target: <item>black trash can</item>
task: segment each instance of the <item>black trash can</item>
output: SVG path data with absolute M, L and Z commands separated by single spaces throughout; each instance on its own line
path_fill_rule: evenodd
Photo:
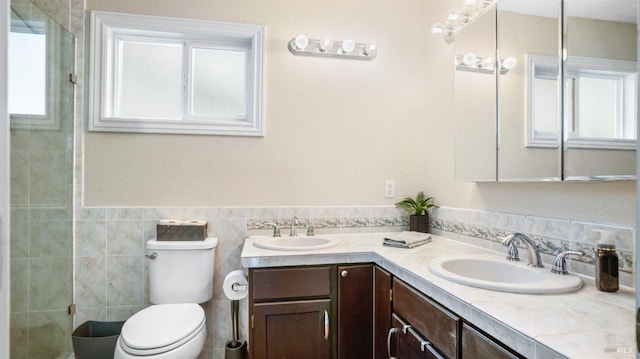
M 113 359 L 116 342 L 121 332 L 124 321 L 111 322 L 91 321 L 87 321 L 75 329 L 72 334 L 72 342 L 76 359 Z

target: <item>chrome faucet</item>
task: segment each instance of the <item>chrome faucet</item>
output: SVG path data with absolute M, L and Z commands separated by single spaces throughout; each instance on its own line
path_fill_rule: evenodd
M 508 248 L 508 253 L 507 260 L 515 261 L 519 261 L 519 254 L 517 248 L 514 243 L 515 240 L 518 239 L 524 244 L 527 250 L 528 254 L 529 266 L 536 267 L 545 267 L 542 263 L 539 250 L 537 244 L 529 237 L 524 234 L 520 233 L 514 233 L 502 239 L 502 245 L 507 246 Z
M 564 274 L 568 274 L 567 266 L 566 262 L 565 257 L 569 255 L 583 256 L 585 252 L 577 251 L 564 251 L 559 254 L 555 257 L 554 263 L 551 270 L 552 273 L 566 275 Z
M 297 216 L 294 216 L 291 222 L 290 236 L 295 236 L 297 235 L 296 231 L 299 224 L 299 221 Z

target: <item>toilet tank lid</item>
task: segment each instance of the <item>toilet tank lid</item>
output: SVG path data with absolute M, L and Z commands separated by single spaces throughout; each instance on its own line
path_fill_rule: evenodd
M 209 237 L 202 241 L 158 241 L 154 239 L 147 241 L 147 249 L 181 250 L 186 249 L 188 250 L 190 249 L 194 250 L 215 248 L 218 243 L 218 239 L 215 237 Z

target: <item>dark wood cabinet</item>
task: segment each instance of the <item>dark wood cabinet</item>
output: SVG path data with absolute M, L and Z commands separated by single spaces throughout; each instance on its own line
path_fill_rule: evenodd
M 458 347 L 460 318 L 429 298 L 420 293 L 403 282 L 394 278 L 393 281 L 393 313 L 404 320 L 425 340 L 431 343 L 433 347 L 446 358 L 458 358 Z
M 338 358 L 343 359 L 373 358 L 373 264 L 356 264 L 358 265 L 296 267 L 253 269 L 249 271 L 250 283 L 249 299 L 250 331 L 249 345 L 251 358 L 256 359 L 270 358 L 285 359 L 321 359 Z
M 331 273 L 336 271 L 330 266 L 319 266 L 317 267 L 301 267 L 262 269 L 253 269 L 249 271 L 250 280 L 249 301 L 250 329 L 249 341 L 250 357 L 254 359 L 331 359 L 336 327 L 334 322 Z
M 392 314 L 392 327 L 389 339 L 389 348 L 390 357 L 397 359 L 439 359 L 443 357 L 433 348 L 432 344 L 424 339 L 413 327 L 402 320 L 396 314 Z
M 391 327 L 391 274 L 375 265 L 373 275 L 374 275 L 373 292 L 373 308 L 374 312 L 373 317 L 373 347 L 374 353 L 373 358 L 378 359 L 388 359 L 387 346 L 387 336 L 388 332 Z
M 465 323 L 462 325 L 462 338 L 461 342 L 462 356 L 463 359 L 514 359 L 521 357 L 512 353 L 497 342 L 486 335 Z
M 372 358 L 373 352 L 373 264 L 360 265 L 338 266 L 338 298 L 338 358 L 342 359 L 361 358 Z
M 252 351 L 254 359 L 280 359 L 284 358 L 327 359 L 331 358 L 331 344 L 329 328 L 330 299 L 322 299 L 318 300 L 290 301 L 254 304 L 254 322 Z
M 249 341 L 250 359 L 344 359 L 363 358 L 386 359 L 390 357 L 401 359 L 427 358 L 498 359 L 523 358 L 498 341 L 474 327 L 441 305 L 374 264 L 355 264 L 351 265 L 336 265 L 254 269 L 249 269 L 249 314 L 250 318 Z

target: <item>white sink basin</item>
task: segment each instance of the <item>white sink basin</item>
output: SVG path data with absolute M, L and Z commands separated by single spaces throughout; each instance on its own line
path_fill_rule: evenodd
M 526 262 L 509 262 L 504 257 L 494 256 L 482 256 L 459 255 L 455 256 L 446 256 L 434 259 L 429 265 L 429 270 L 438 276 L 456 283 L 479 288 L 505 292 L 535 294 L 553 294 L 571 292 L 579 289 L 583 286 L 581 278 L 574 275 L 560 275 L 551 273 L 550 268 L 535 268 L 527 266 Z
M 334 239 L 330 239 L 312 236 L 285 236 L 281 237 L 263 237 L 254 239 L 254 244 L 256 247 L 273 250 L 288 251 L 299 251 L 316 250 L 328 248 L 338 245 L 340 243 Z

